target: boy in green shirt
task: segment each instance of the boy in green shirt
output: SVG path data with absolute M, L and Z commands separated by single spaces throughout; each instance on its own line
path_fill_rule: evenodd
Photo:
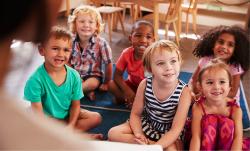
M 43 64 L 37 69 L 29 79 L 26 84 L 24 91 L 24 98 L 31 102 L 31 106 L 34 111 L 38 113 L 38 115 L 43 116 L 45 115 L 52 118 L 56 119 L 60 121 L 65 121 L 68 128 L 75 128 L 79 130 L 86 131 L 98 125 L 101 121 L 101 117 L 99 113 L 90 111 L 84 110 L 80 108 L 80 100 L 83 96 L 81 79 L 77 71 L 66 65 L 69 59 L 71 52 L 72 45 L 72 41 L 71 33 L 65 29 L 61 27 L 54 27 L 50 32 L 48 40 L 39 46 L 39 53 L 43 56 L 45 60 Z

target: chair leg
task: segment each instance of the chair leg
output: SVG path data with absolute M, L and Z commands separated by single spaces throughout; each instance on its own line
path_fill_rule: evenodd
M 109 37 L 109 41 L 112 42 L 112 36 L 111 35 L 112 31 L 112 27 L 111 14 L 107 14 L 108 20 L 108 27 Z
M 122 30 L 124 35 L 126 36 L 125 30 L 124 27 L 124 23 L 122 19 L 121 13 L 119 11 L 118 13 L 118 18 L 120 22 Z
M 168 25 L 166 22 L 165 27 L 165 39 L 169 39 L 168 36 L 169 23 Z
M 126 12 L 126 6 L 123 11 L 123 20 L 125 20 Z
M 178 31 L 176 21 L 175 23 L 174 21 L 173 26 L 175 33 L 175 37 L 177 45 L 180 46 L 179 39 L 179 35 L 180 35 Z
M 135 21 L 135 16 L 134 18 L 135 14 L 135 5 L 133 4 L 131 4 L 130 12 L 130 16 L 132 19 L 132 23 L 136 22 Z
M 197 33 L 196 22 L 197 12 L 196 11 L 192 13 L 193 25 L 193 30 L 196 35 Z
M 188 34 L 189 26 L 189 12 L 186 12 L 186 36 Z

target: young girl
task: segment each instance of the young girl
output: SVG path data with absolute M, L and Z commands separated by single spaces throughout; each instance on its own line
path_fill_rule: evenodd
M 133 25 L 131 33 L 129 37 L 129 39 L 131 42 L 132 46 L 129 47 L 124 50 L 123 51 L 116 64 L 116 69 L 114 75 L 114 81 L 110 82 L 110 85 L 109 85 L 111 93 L 115 95 L 116 99 L 116 103 L 124 103 L 124 102 L 130 107 L 132 107 L 132 104 L 134 100 L 135 94 L 140 82 L 144 79 L 144 70 L 142 62 L 142 56 L 144 52 L 144 51 L 154 40 L 154 32 L 152 24 L 150 22 L 142 20 L 139 20 Z M 123 79 L 123 74 L 126 70 L 128 74 L 128 79 L 126 80 Z
M 235 26 L 230 27 L 228 26 L 219 26 L 212 29 L 204 35 L 202 39 L 198 44 L 194 50 L 193 53 L 195 56 L 201 58 L 199 61 L 199 64 L 192 77 L 190 83 L 194 93 L 197 94 L 199 91 L 196 86 L 197 78 L 200 71 L 202 67 L 206 65 L 211 59 L 216 58 L 221 58 L 225 63 L 229 65 L 230 69 L 230 73 L 232 74 L 232 84 L 231 89 L 228 95 L 230 98 L 234 98 L 239 100 L 239 92 L 240 81 L 241 75 L 248 70 L 250 61 L 249 52 L 249 39 L 244 30 L 239 27 Z
M 71 30 L 76 36 L 73 42 L 72 55 L 69 62 L 71 66 L 79 72 L 81 77 L 83 80 L 82 86 L 83 88 L 83 92 L 87 93 L 90 100 L 95 100 L 95 95 L 94 91 L 99 87 L 100 90 L 107 91 L 108 89 L 108 83 L 111 79 L 112 73 L 112 65 L 111 61 L 112 57 L 111 49 L 108 43 L 102 38 L 99 35 L 103 28 L 102 20 L 100 14 L 94 7 L 88 6 L 78 6 L 73 12 L 72 16 L 69 17 L 69 24 Z M 105 75 L 104 77 L 103 68 L 102 64 L 105 64 Z
M 242 139 L 243 135 L 242 120 L 242 113 L 241 109 L 237 104 L 232 98 L 228 97 L 228 94 L 230 91 L 232 83 L 232 78 L 229 70 L 227 65 L 218 59 L 214 59 L 209 63 L 199 72 L 197 85 L 201 91 L 202 95 L 198 101 L 194 105 L 192 109 L 192 137 L 190 146 L 190 150 L 194 151 L 197 150 L 242 150 Z
M 152 74 L 152 76 L 145 79 L 139 85 L 133 105 L 129 121 L 121 125 L 112 128 L 109 132 L 109 140 L 131 143 L 154 144 L 159 144 L 166 150 L 180 150 L 182 146 L 181 140 L 182 132 L 186 119 L 191 102 L 191 94 L 189 88 L 187 88 L 185 83 L 178 79 L 181 63 L 182 61 L 180 53 L 177 46 L 172 42 L 165 40 L 161 40 L 154 43 L 145 50 L 143 57 L 143 63 L 146 70 Z

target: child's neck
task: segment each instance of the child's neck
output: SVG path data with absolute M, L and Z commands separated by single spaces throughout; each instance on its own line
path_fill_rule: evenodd
M 83 49 L 84 48 L 88 45 L 90 37 L 83 36 L 79 36 L 80 45 Z
M 168 83 L 160 82 L 156 80 L 153 80 L 153 85 L 152 85 L 154 93 L 158 100 L 163 101 L 167 99 L 173 92 L 176 88 L 178 84 L 178 80 L 177 78 L 175 82 Z
M 59 86 L 63 84 L 66 78 L 67 73 L 66 68 L 64 65 L 62 68 L 57 68 L 49 67 L 49 66 L 45 64 L 44 66 L 46 71 L 47 71 L 48 74 L 56 85 Z

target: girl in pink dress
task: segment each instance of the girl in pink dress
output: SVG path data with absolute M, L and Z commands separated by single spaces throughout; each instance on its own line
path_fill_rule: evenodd
M 241 109 L 237 104 L 234 99 L 228 97 L 232 84 L 232 77 L 229 70 L 228 66 L 219 59 L 213 59 L 199 72 L 197 86 L 201 91 L 201 95 L 202 95 L 194 105 L 192 109 L 192 137 L 190 145 L 190 150 L 194 151 L 199 150 L 249 150 L 249 139 L 244 141 L 245 144 L 243 146 L 243 134 L 242 117 L 242 113 Z

